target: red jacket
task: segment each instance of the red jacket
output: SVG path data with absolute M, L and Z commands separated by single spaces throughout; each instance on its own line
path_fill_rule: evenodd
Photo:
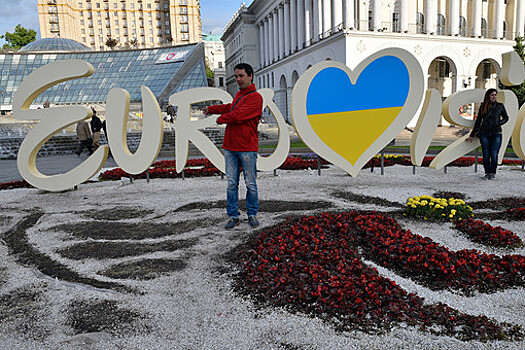
M 232 103 L 220 105 L 216 105 L 208 107 L 208 113 L 213 114 L 222 114 L 217 120 L 217 124 L 226 124 L 226 128 L 223 143 L 223 148 L 231 151 L 254 152 L 258 152 L 258 133 L 257 129 L 259 121 L 261 117 L 263 100 L 262 96 L 257 92 L 254 83 L 248 87 L 237 92 Z M 255 91 L 243 97 L 242 96 L 251 91 Z M 234 109 L 231 108 L 235 105 Z

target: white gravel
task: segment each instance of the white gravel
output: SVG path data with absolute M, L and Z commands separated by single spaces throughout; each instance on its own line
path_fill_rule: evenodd
M 52 279 L 30 266 L 21 265 L 9 251 L 4 242 L 0 240 L 0 297 L 10 295 L 23 288 L 43 292 L 31 315 L 21 314 L 0 323 L 0 349 L 389 349 L 525 349 L 525 342 L 463 342 L 454 338 L 436 336 L 409 328 L 397 327 L 384 335 L 372 335 L 360 332 L 340 333 L 323 320 L 277 308 L 257 308 L 249 298 L 237 295 L 232 290 L 232 276 L 236 271 L 226 272 L 220 257 L 252 234 L 245 217 L 241 225 L 231 231 L 224 230 L 222 223 L 215 227 L 200 228 L 177 236 L 143 240 L 142 242 L 158 242 L 168 239 L 198 238 L 198 243 L 190 248 L 172 252 L 157 252 L 135 257 L 102 260 L 86 259 L 78 261 L 64 258 L 56 251 L 81 241 L 63 232 L 56 232 L 48 228 L 64 223 L 77 223 L 93 220 L 78 212 L 93 210 L 110 210 L 119 207 L 153 209 L 154 213 L 124 222 L 177 222 L 205 218 L 226 219 L 224 211 L 220 209 L 173 212 L 176 208 L 189 203 L 225 200 L 226 180 L 215 177 L 187 179 L 152 179 L 149 184 L 144 180 L 92 183 L 80 185 L 78 189 L 59 193 L 49 193 L 34 189 L 0 190 L 0 238 L 28 214 L 29 210 L 38 208 L 46 213 L 28 232 L 30 243 L 34 248 L 87 277 L 125 284 L 143 292 L 139 294 L 118 292 Z M 385 168 L 385 175 L 365 169 L 354 179 L 336 168 L 324 169 L 319 177 L 316 171 L 278 171 L 277 178 L 271 173 L 260 173 L 258 180 L 260 200 L 313 201 L 331 201 L 338 209 L 358 209 L 391 210 L 385 207 L 352 203 L 331 196 L 332 191 L 341 190 L 404 203 L 408 197 L 445 191 L 466 193 L 466 202 L 515 196 L 525 197 L 525 174 L 520 167 L 501 167 L 496 181 L 485 181 L 471 168 L 448 168 L 446 172 L 420 167 L 414 175 L 411 167 L 395 166 Z M 433 291 L 367 260 L 384 276 L 396 281 L 401 287 L 424 298 L 427 303 L 443 302 L 466 313 L 485 315 L 502 322 L 509 322 L 525 327 L 525 288 L 514 288 L 496 293 L 465 297 L 454 293 Z M 92 299 L 117 301 L 120 307 L 134 310 L 148 317 L 134 325 L 137 331 L 118 336 L 103 332 L 77 335 L 66 324 L 66 307 L 73 300 Z M 185 258 L 189 264 L 186 268 L 149 281 L 109 279 L 97 273 L 117 263 L 143 258 Z M 505 254 L 501 250 L 491 249 L 472 242 L 460 235 L 447 223 L 417 223 L 404 219 L 401 224 L 415 233 L 427 236 L 453 250 L 468 248 L 496 254 Z M 289 215 L 302 213 L 259 213 L 262 227 L 275 224 Z M 507 222 L 500 220 L 489 223 L 514 231 L 525 241 L 525 225 L 521 222 Z M 20 324 L 28 324 L 32 332 L 21 331 Z M 37 339 L 30 335 L 34 332 L 45 334 Z M 512 253 L 525 254 L 524 247 Z M 149 331 L 139 332 L 147 327 Z

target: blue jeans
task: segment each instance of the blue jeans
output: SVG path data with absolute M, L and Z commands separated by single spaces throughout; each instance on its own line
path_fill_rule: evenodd
M 257 169 L 256 171 L 257 161 L 257 152 L 244 152 L 225 150 L 224 151 L 227 181 L 227 215 L 232 218 L 237 219 L 239 218 L 239 191 L 238 191 L 241 166 L 247 190 L 246 199 L 247 213 L 249 217 L 256 216 L 259 208 L 258 194 L 256 181 Z
M 480 136 L 480 140 L 482 148 L 483 158 L 483 163 L 485 174 L 495 174 L 498 163 L 498 153 L 500 149 L 502 141 L 502 134 L 485 134 L 481 133 Z

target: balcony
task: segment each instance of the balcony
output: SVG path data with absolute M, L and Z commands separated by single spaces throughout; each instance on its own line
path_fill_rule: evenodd
M 56 0 L 48 0 L 47 3 L 47 4 L 52 5 L 56 5 Z
M 55 24 L 59 23 L 58 18 L 52 18 L 48 21 L 50 22 L 48 23 Z
M 52 28 L 50 31 L 53 33 L 59 33 L 60 31 L 60 29 L 56 28 Z
M 48 13 L 51 14 L 57 14 L 58 12 L 58 10 L 56 9 L 49 9 Z

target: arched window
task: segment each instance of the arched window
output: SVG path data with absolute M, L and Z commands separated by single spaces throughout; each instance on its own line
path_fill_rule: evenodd
M 459 32 L 460 36 L 466 36 L 467 24 L 465 17 L 461 16 L 460 15 L 460 19 Z
M 437 25 L 437 34 L 440 35 L 446 35 L 446 21 L 445 17 L 441 14 L 438 14 Z
M 417 11 L 416 18 L 416 22 L 417 30 L 416 28 L 417 33 L 424 33 L 424 16 L 422 13 L 418 12 Z

